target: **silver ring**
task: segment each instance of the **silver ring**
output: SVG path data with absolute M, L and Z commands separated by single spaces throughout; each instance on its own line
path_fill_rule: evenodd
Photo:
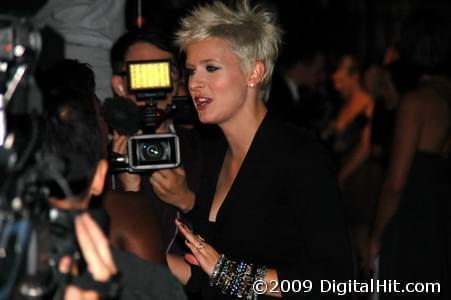
M 205 240 L 201 235 L 197 234 L 196 237 L 201 243 L 205 242 Z

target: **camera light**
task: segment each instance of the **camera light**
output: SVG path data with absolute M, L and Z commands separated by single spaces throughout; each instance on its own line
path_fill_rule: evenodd
M 130 79 L 129 77 L 130 89 L 133 90 L 142 90 L 165 89 L 171 89 L 170 61 L 153 61 L 151 62 L 134 62 L 128 64 Z

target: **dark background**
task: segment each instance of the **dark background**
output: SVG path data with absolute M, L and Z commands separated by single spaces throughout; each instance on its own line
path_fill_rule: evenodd
M 255 1 L 256 2 L 264 2 L 274 7 L 278 12 L 279 20 L 285 31 L 285 40 L 293 40 L 302 45 L 307 43 L 330 53 L 337 53 L 351 51 L 356 53 L 365 61 L 369 62 L 380 61 L 387 46 L 394 45 L 398 42 L 403 22 L 412 14 L 418 14 L 431 15 L 432 20 L 434 15 L 441 14 L 450 18 L 451 10 L 451 1 L 447 0 L 265 0 Z M 199 3 L 210 2 L 206 0 L 181 0 L 143 1 L 143 9 L 149 21 L 166 26 L 177 26 L 176 20 L 178 15 L 183 15 L 190 7 Z M 133 9 L 129 9 L 128 15 L 129 21 L 133 18 Z M 168 20 L 174 20 L 174 24 L 168 24 Z M 134 0 L 132 6 L 136 6 L 136 0 Z
M 436 14 L 449 15 L 451 12 L 451 1 L 447 0 L 259 0 L 253 2 L 265 2 L 279 12 L 279 22 L 283 25 L 285 32 L 285 39 L 316 47 L 330 53 L 339 53 L 345 51 L 355 51 L 365 62 L 379 62 L 386 47 L 395 44 L 399 40 L 401 27 L 405 19 L 410 15 L 419 12 L 426 15 L 430 14 L 432 20 Z M 210 1 L 208 0 L 142 0 L 142 10 L 148 24 L 162 26 L 170 30 L 176 27 L 178 18 L 183 15 L 194 5 Z M 45 3 L 45 0 L 1 0 L 0 13 L 29 16 Z M 128 0 L 126 15 L 129 27 L 133 26 L 136 16 L 136 6 L 139 0 Z

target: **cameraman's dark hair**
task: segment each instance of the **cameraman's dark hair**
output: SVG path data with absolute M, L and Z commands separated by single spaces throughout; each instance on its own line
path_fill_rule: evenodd
M 45 70 L 41 80 L 40 81 L 43 92 L 45 97 L 58 94 L 60 90 L 71 90 L 76 93 L 80 94 L 84 94 L 87 96 L 95 95 L 95 76 L 90 65 L 86 63 L 82 63 L 77 60 L 71 59 L 62 59 Z
M 180 67 L 176 56 L 177 52 L 171 40 L 169 39 L 171 35 L 167 33 L 162 32 L 157 29 L 150 29 L 144 28 L 128 32 L 123 35 L 116 41 L 112 47 L 110 54 L 110 61 L 112 69 L 113 74 L 120 74 L 124 71 L 125 65 L 125 58 L 127 54 L 128 49 L 133 45 L 139 42 L 143 42 L 151 44 L 165 51 L 172 53 L 174 57 L 175 63 L 177 63 L 177 67 Z
M 47 97 L 44 101 L 52 105 L 46 105 L 47 109 L 43 137 L 43 152 L 44 156 L 53 156 L 61 159 L 65 166 L 59 171 L 63 173 L 65 179 L 69 182 L 73 195 L 83 196 L 88 189 L 99 161 L 105 158 L 102 141 L 102 137 L 94 104 L 94 100 L 91 96 L 81 93 L 74 92 L 72 89 L 60 89 L 57 93 Z
M 88 64 L 81 63 L 76 60 L 65 59 L 50 67 L 44 72 L 41 86 L 44 97 L 44 108 L 47 115 L 45 122 L 45 127 L 43 143 L 43 150 L 46 155 L 53 155 L 63 160 L 66 167 L 63 174 L 70 183 L 73 194 L 82 196 L 89 186 L 98 163 L 102 159 L 107 158 L 103 146 L 103 141 L 99 123 L 99 117 L 95 105 L 96 98 L 94 73 Z

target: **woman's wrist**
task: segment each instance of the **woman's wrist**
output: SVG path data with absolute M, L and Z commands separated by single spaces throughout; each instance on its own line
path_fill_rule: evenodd
M 253 287 L 255 282 L 264 280 L 267 270 L 266 266 L 254 266 L 243 261 L 237 262 L 229 259 L 223 254 L 221 254 L 214 268 L 210 277 L 210 286 L 215 286 L 221 290 L 222 294 L 228 294 L 234 297 L 249 299 L 253 298 L 254 292 Z
M 186 213 L 190 212 L 193 208 L 195 204 L 196 199 L 195 201 L 196 195 L 192 191 L 188 191 L 185 196 L 181 202 L 179 206 L 179 208 L 182 213 Z
M 140 181 L 139 175 L 126 173 L 124 173 L 119 175 L 119 177 L 122 187 L 123 191 L 128 192 L 137 192 L 141 190 Z

